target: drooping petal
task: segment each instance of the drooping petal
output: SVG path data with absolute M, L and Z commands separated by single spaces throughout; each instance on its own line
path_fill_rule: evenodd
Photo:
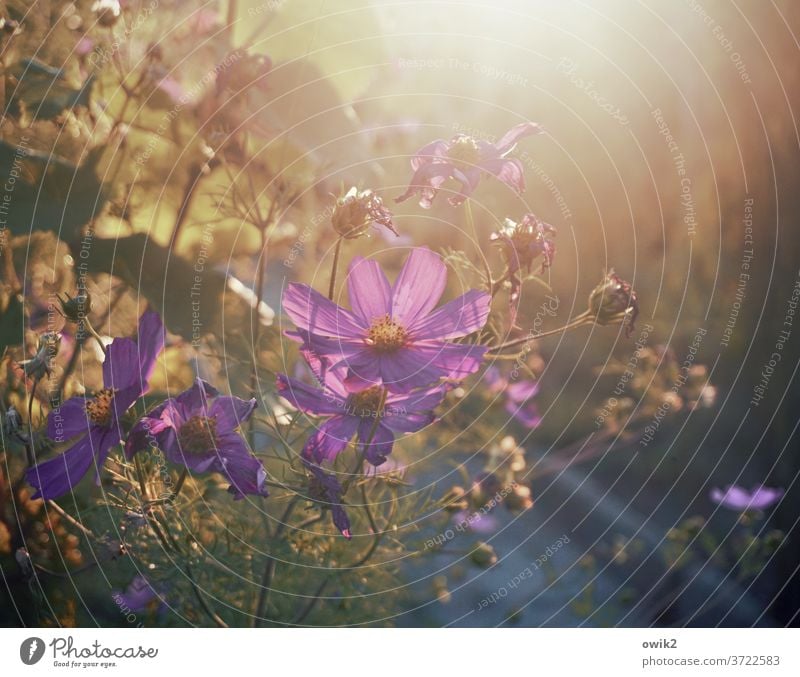
M 56 499 L 71 491 L 92 467 L 100 468 L 104 462 L 109 450 L 119 439 L 113 431 L 94 426 L 89 434 L 81 438 L 65 452 L 54 458 L 26 470 L 26 480 L 38 490 L 32 498 Z
M 374 466 L 378 466 L 384 463 L 387 457 L 391 453 L 394 441 L 394 435 L 392 431 L 381 422 L 376 425 L 374 420 L 370 418 L 365 418 L 360 421 L 358 428 L 358 440 L 361 445 L 365 460 Z
M 519 194 L 525 191 L 525 184 L 523 167 L 520 161 L 515 158 L 499 158 L 481 163 L 481 167 L 486 171 L 492 174 L 499 180 L 507 185 Z
M 86 410 L 86 399 L 82 397 L 73 397 L 53 409 L 48 416 L 47 427 L 47 434 L 50 439 L 58 443 L 63 442 L 79 434 L 87 434 L 92 426 Z
M 364 348 L 358 353 L 342 362 L 347 365 L 347 374 L 344 380 L 344 385 L 350 393 L 359 392 L 374 385 L 379 384 L 381 380 L 381 357 L 369 349 Z
M 165 333 L 164 326 L 159 314 L 153 311 L 145 311 L 139 320 L 137 343 L 139 351 L 139 359 L 142 378 L 146 384 L 152 374 L 157 359 L 165 344 Z
M 333 415 L 342 413 L 346 406 L 345 399 L 334 393 L 329 393 L 282 374 L 277 375 L 277 390 L 279 395 L 290 402 L 296 408 L 308 414 L 317 415 Z
M 409 185 L 405 193 L 395 198 L 396 203 L 402 202 L 415 195 L 420 194 L 420 206 L 428 210 L 431 206 L 432 201 L 444 182 L 451 176 L 454 168 L 452 162 L 438 161 L 421 165 L 413 174 Z
M 234 396 L 219 396 L 214 399 L 208 411 L 208 416 L 216 420 L 217 430 L 218 434 L 223 435 L 236 429 L 243 423 L 249 419 L 257 405 L 256 399 L 244 400 Z
M 478 166 L 463 169 L 455 168 L 451 176 L 461 184 L 460 189 L 447 200 L 453 206 L 459 206 L 471 196 L 477 188 L 481 177 L 481 168 Z
M 309 437 L 303 450 L 303 457 L 317 463 L 321 463 L 327 460 L 333 460 L 348 444 L 356 432 L 360 421 L 358 417 L 343 415 L 333 417 L 321 424 L 317 431 Z
M 342 488 L 337 478 L 327 473 L 320 467 L 312 463 L 304 462 L 313 477 L 310 490 L 313 499 L 321 504 L 323 508 L 331 510 L 332 520 L 337 528 L 347 539 L 351 539 L 350 522 L 342 503 Z
M 333 337 L 351 338 L 363 336 L 366 328 L 351 312 L 337 305 L 306 284 L 290 283 L 283 294 L 283 309 L 299 329 L 307 331 L 312 334 Z
M 544 132 L 544 128 L 540 124 L 529 122 L 525 122 L 517 125 L 508 130 L 495 145 L 494 149 L 498 156 L 504 156 L 514 149 L 517 142 L 522 138 L 527 136 Z
M 437 139 L 418 150 L 411 161 L 411 168 L 415 171 L 425 164 L 433 162 L 439 158 L 445 157 L 450 145 L 448 142 L 442 139 Z
M 429 425 L 436 419 L 435 415 L 431 411 L 423 413 L 410 411 L 405 412 L 391 411 L 386 411 L 381 424 L 393 432 L 404 433 L 416 432 Z
M 392 318 L 406 327 L 413 326 L 414 322 L 428 314 L 438 303 L 445 289 L 447 278 L 446 267 L 439 256 L 426 247 L 417 247 L 412 250 L 392 288 Z
M 491 297 L 488 293 L 478 290 L 469 290 L 467 293 L 435 310 L 426 316 L 420 316 L 409 328 L 409 333 L 414 340 L 442 339 L 460 338 L 483 328 L 489 316 L 491 301 Z
M 349 267 L 347 280 L 350 305 L 354 313 L 362 322 L 364 326 L 369 327 L 373 320 L 391 314 L 392 299 L 391 288 L 386 277 L 377 261 L 365 259 L 361 257 L 355 257 Z
M 233 495 L 235 500 L 240 500 L 246 495 L 268 496 L 268 491 L 266 485 L 267 474 L 262 462 L 251 454 L 243 440 L 239 435 L 233 433 L 219 437 L 220 459 L 220 471 L 227 477 L 231 484 L 228 490 Z

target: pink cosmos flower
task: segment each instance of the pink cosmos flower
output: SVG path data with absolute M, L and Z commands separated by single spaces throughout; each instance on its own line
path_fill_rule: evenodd
M 750 510 L 765 510 L 780 500 L 784 493 L 783 489 L 767 487 L 763 485 L 756 486 L 750 491 L 735 485 L 729 485 L 723 490 L 714 487 L 710 494 L 711 501 L 728 508 L 739 511 Z
M 490 173 L 518 193 L 522 193 L 525 188 L 522 163 L 517 159 L 507 157 L 521 138 L 545 131 L 536 123 L 526 122 L 511 128 L 496 144 L 464 134 L 457 134 L 449 142 L 439 139 L 421 148 L 410 161 L 414 173 L 406 192 L 397 198 L 395 202 L 402 202 L 418 194 L 420 207 L 428 209 L 440 188 L 449 177 L 461 183 L 459 192 L 448 200 L 454 207 L 464 202 L 475 190 L 483 173 Z
M 303 457 L 321 463 L 326 460 L 334 460 L 355 435 L 368 462 L 375 466 L 385 463 L 392 449 L 396 433 L 416 432 L 434 421 L 433 409 L 441 403 L 445 393 L 443 386 L 415 391 L 408 394 L 389 394 L 384 397 L 384 390 L 378 385 L 356 393 L 349 393 L 343 382 L 343 370 L 327 370 L 321 376 L 321 387 L 314 387 L 282 374 L 277 377 L 277 392 L 297 408 L 305 413 L 328 418 L 309 438 L 303 450 Z
M 326 368 L 347 368 L 343 383 L 348 392 L 358 392 L 381 384 L 392 393 L 408 393 L 415 388 L 426 387 L 446 379 L 459 380 L 478 370 L 487 347 L 477 345 L 451 342 L 481 329 L 487 322 L 492 297 L 483 291 L 473 290 L 435 310 L 446 286 L 446 268 L 439 256 L 426 248 L 413 248 L 395 283 L 391 286 L 377 262 L 357 257 L 351 263 L 347 280 L 351 311 L 340 307 L 306 284 L 290 283 L 283 296 L 283 308 L 298 328 L 286 334 L 302 342 L 305 349 L 320 357 Z

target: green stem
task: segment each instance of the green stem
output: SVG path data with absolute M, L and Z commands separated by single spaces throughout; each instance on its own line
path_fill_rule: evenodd
M 340 236 L 337 240 L 335 247 L 329 288 L 328 299 L 333 300 L 338 269 L 340 255 L 343 238 Z
M 564 326 L 551 330 L 533 335 L 531 334 L 491 347 L 486 356 L 495 357 L 494 353 L 523 345 L 531 341 L 562 333 L 569 330 L 576 328 L 593 321 L 588 311 L 586 311 Z

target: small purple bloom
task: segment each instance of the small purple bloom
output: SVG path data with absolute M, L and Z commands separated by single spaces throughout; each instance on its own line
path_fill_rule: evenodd
M 122 434 L 120 419 L 127 410 L 147 389 L 147 383 L 155 365 L 156 360 L 164 345 L 164 330 L 159 314 L 148 310 L 140 317 L 137 342 L 130 338 L 115 338 L 109 346 L 103 366 L 103 387 L 93 398 L 73 397 L 51 412 L 48 418 L 47 435 L 59 443 L 80 435 L 79 439 L 63 454 L 28 469 L 25 479 L 38 490 L 32 498 L 56 499 L 70 491 L 93 465 L 98 482 L 100 470 L 111 448 L 120 442 Z
M 266 473 L 262 463 L 251 454 L 236 428 L 249 418 L 256 406 L 256 399 L 246 401 L 236 397 L 220 396 L 217 390 L 200 378 L 191 388 L 177 396 L 164 401 L 136 423 L 126 442 L 125 451 L 128 458 L 148 446 L 149 439 L 154 439 L 169 461 L 197 473 L 216 472 L 223 474 L 230 482 L 229 492 L 238 500 L 249 494 L 267 496 Z
M 487 383 L 491 392 L 496 393 L 505 392 L 506 399 L 504 409 L 526 428 L 531 429 L 537 428 L 541 421 L 534 399 L 539 390 L 538 382 L 531 379 L 512 380 L 504 376 L 497 367 L 491 366 L 485 372 L 484 379 Z
M 434 141 L 420 149 L 410 161 L 414 172 L 407 190 L 404 194 L 396 198 L 396 202 L 402 202 L 418 194 L 420 207 L 428 209 L 440 188 L 449 177 L 457 181 L 462 185 L 457 194 L 449 199 L 451 205 L 456 206 L 464 202 L 475 190 L 483 172 L 491 174 L 518 193 L 522 193 L 525 188 L 522 163 L 517 159 L 507 157 L 520 138 L 545 131 L 540 125 L 528 122 L 519 124 L 512 128 L 495 144 L 463 134 L 456 135 L 448 142 L 441 139 Z
M 383 464 L 392 450 L 395 434 L 416 432 L 434 421 L 433 409 L 441 403 L 445 393 L 443 386 L 416 391 L 406 394 L 386 393 L 382 387 L 374 386 L 356 393 L 349 393 L 343 381 L 343 371 L 330 369 L 320 375 L 321 387 L 314 387 L 280 373 L 277 379 L 277 391 L 294 406 L 308 414 L 328 417 L 309 438 L 303 451 L 303 457 L 318 463 L 334 460 L 355 435 L 368 462 L 375 466 Z
M 351 263 L 347 280 L 351 311 L 342 308 L 305 284 L 291 283 L 283 294 L 283 308 L 299 329 L 286 335 L 301 340 L 305 349 L 321 357 L 330 368 L 346 367 L 345 387 L 354 393 L 380 384 L 393 393 L 407 393 L 415 388 L 429 386 L 443 379 L 459 380 L 478 370 L 487 347 L 465 343 L 453 343 L 448 340 L 466 336 L 482 328 L 486 322 L 490 311 L 491 295 L 474 289 L 434 311 L 446 287 L 446 268 L 439 256 L 426 248 L 413 248 L 394 284 L 390 284 L 377 262 L 357 257 Z
M 784 493 L 784 489 L 767 487 L 763 485 L 756 486 L 750 491 L 735 485 L 729 485 L 723 490 L 714 487 L 710 493 L 711 500 L 720 505 L 737 511 L 752 510 L 765 510 L 780 500 Z
M 129 612 L 140 613 L 145 611 L 156 602 L 158 602 L 159 611 L 164 608 L 163 593 L 154 588 L 143 575 L 137 574 L 131 582 L 124 592 L 120 591 L 113 591 L 112 596 L 121 609 L 127 613 Z
M 347 539 L 351 539 L 350 520 L 343 506 L 342 495 L 343 489 L 337 478 L 317 465 L 304 459 L 303 463 L 311 474 L 311 480 L 309 486 L 309 497 L 322 505 L 323 509 L 329 509 L 335 526 Z

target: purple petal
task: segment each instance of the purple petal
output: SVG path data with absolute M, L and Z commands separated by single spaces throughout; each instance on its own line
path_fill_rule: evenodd
M 111 447 L 120 440 L 115 431 L 94 427 L 89 434 L 80 439 L 65 452 L 54 458 L 27 469 L 26 476 L 28 483 L 38 489 L 33 498 L 42 498 L 46 500 L 56 499 L 68 493 L 86 474 L 94 466 L 99 472 Z
M 278 374 L 277 379 L 277 390 L 279 395 L 290 402 L 294 407 L 308 414 L 317 415 L 333 415 L 342 413 L 346 405 L 345 400 L 333 393 L 327 393 L 321 389 L 313 387 L 282 374 Z
M 783 495 L 783 489 L 757 486 L 750 492 L 740 486 L 728 485 L 724 491 L 717 488 L 712 489 L 710 494 L 711 500 L 725 507 L 739 511 L 751 509 L 760 510 L 768 508 L 780 499 Z
M 385 316 L 390 314 L 392 302 L 390 285 L 380 266 L 376 261 L 355 257 L 349 267 L 347 280 L 350 305 L 357 317 L 368 327 L 374 319 Z
M 510 400 L 505 403 L 505 410 L 515 418 L 520 424 L 529 429 L 534 429 L 538 427 L 541 422 L 541 418 L 538 413 L 536 405 L 532 403 L 516 403 Z
M 382 423 L 374 427 L 374 420 L 369 418 L 365 418 L 360 421 L 358 428 L 358 440 L 361 445 L 365 460 L 374 466 L 378 466 L 382 464 L 386 461 L 386 457 L 391 453 L 394 441 L 394 433 Z
M 413 248 L 392 288 L 392 317 L 406 327 L 412 326 L 414 322 L 431 312 L 439 302 L 446 286 L 447 276 L 446 267 L 439 256 L 426 247 Z
M 432 162 L 421 166 L 413 174 L 409 185 L 405 193 L 394 199 L 396 203 L 402 202 L 417 194 L 421 195 L 419 205 L 426 209 L 430 208 L 433 200 L 441 186 L 452 174 L 454 167 L 450 162 Z
M 528 379 L 514 382 L 507 386 L 506 395 L 510 401 L 517 404 L 526 402 L 537 395 L 539 389 L 538 382 Z
M 58 443 L 63 442 L 81 433 L 85 434 L 89 432 L 92 426 L 86 411 L 86 399 L 82 397 L 73 397 L 53 409 L 48 416 L 47 429 L 47 434 L 50 439 Z
M 383 382 L 392 393 L 408 393 L 414 388 L 427 386 L 441 379 L 460 380 L 479 369 L 486 347 L 482 346 L 431 341 L 417 344 L 405 350 L 389 355 L 381 356 L 381 374 Z
M 319 429 L 309 437 L 303 450 L 303 457 L 317 463 L 321 463 L 326 460 L 333 460 L 348 444 L 356 432 L 360 421 L 358 417 L 342 415 L 332 417 L 321 425 Z
M 159 314 L 153 311 L 146 311 L 140 318 L 138 329 L 138 339 L 140 370 L 145 383 L 149 380 L 158 357 L 165 345 L 165 330 Z
M 234 495 L 235 500 L 243 499 L 245 495 L 269 496 L 266 485 L 267 474 L 262 462 L 256 458 L 250 453 L 241 437 L 235 433 L 219 437 L 220 455 L 220 471 L 227 477 L 231 484 L 228 491 Z
M 216 419 L 217 425 L 217 430 L 220 435 L 224 435 L 236 429 L 243 423 L 249 419 L 257 404 L 255 397 L 249 400 L 245 400 L 232 396 L 223 396 L 215 398 L 211 405 L 208 416 Z
M 283 309 L 293 321 L 298 328 L 314 334 L 320 334 L 335 337 L 351 338 L 363 336 L 366 328 L 352 313 L 334 303 L 306 284 L 290 283 L 283 294 Z
M 491 297 L 488 293 L 477 290 L 471 290 L 458 298 L 449 302 L 426 316 L 418 317 L 417 321 L 408 328 L 413 340 L 461 338 L 484 327 L 489 315 L 491 302 Z
M 498 156 L 504 156 L 512 150 L 520 139 L 527 136 L 544 132 L 544 128 L 538 124 L 530 122 L 526 122 L 517 125 L 508 130 L 495 145 L 495 150 Z
M 516 159 L 500 158 L 501 159 L 488 160 L 480 164 L 482 169 L 490 173 L 514 190 L 518 194 L 524 192 L 525 188 L 524 174 L 522 165 L 520 161 Z
M 436 419 L 435 415 L 431 412 L 424 413 L 412 412 L 394 412 L 387 410 L 384 414 L 382 425 L 394 432 L 403 433 L 407 433 L 416 432 L 429 425 Z
M 347 368 L 347 375 L 344 381 L 345 386 L 349 392 L 359 392 L 365 389 L 381 382 L 381 356 L 368 349 L 363 349 L 360 353 L 354 355 L 345 361 Z
M 452 177 L 461 183 L 460 190 L 448 199 L 449 203 L 453 206 L 459 206 L 471 196 L 477 188 L 481 177 L 481 167 L 484 163 L 482 161 L 481 166 L 472 167 L 462 170 L 454 167 Z
M 178 395 L 173 400 L 176 407 L 180 412 L 184 421 L 194 415 L 206 415 L 204 412 L 208 411 L 208 400 L 219 395 L 219 391 L 210 384 L 202 379 L 197 378 L 191 387 Z
M 445 157 L 450 145 L 446 140 L 438 139 L 419 149 L 411 161 L 411 166 L 414 171 L 418 170 L 422 166 L 430 163 L 439 158 Z

